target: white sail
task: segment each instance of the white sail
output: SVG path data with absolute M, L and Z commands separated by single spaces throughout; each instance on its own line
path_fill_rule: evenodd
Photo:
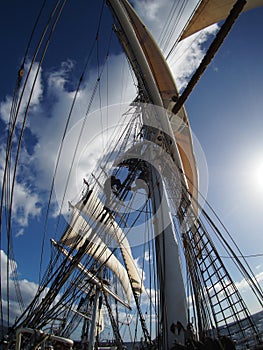
M 116 275 L 122 285 L 127 297 L 128 301 L 130 301 L 131 292 L 131 288 L 129 278 L 126 270 L 124 267 L 112 252 L 98 236 L 94 233 L 92 229 L 85 219 L 81 216 L 79 210 L 74 206 L 72 217 L 69 226 L 62 237 L 59 243 L 65 245 L 69 247 L 74 247 L 74 249 L 78 249 L 88 240 L 90 241 L 86 249 L 86 253 L 103 264 L 110 268 L 112 272 Z
M 76 267 L 85 274 L 84 275 L 88 277 L 90 283 L 91 283 L 103 290 L 128 309 L 132 310 L 131 309 L 130 305 L 125 301 L 123 300 L 114 292 L 98 278 L 91 272 L 84 267 L 84 265 L 79 262 Z M 74 257 L 65 249 L 53 239 L 51 239 L 51 243 L 65 256 L 66 256 L 68 260 L 73 261 Z M 79 286 L 79 287 L 84 293 L 88 293 L 86 289 Z
M 92 191 L 88 192 L 88 197 L 84 198 L 75 206 L 80 210 L 86 215 L 92 218 L 98 222 L 102 221 L 101 222 L 104 232 L 117 242 L 120 248 L 126 268 L 132 284 L 134 291 L 141 294 L 144 290 L 142 280 L 135 265 L 134 259 L 131 250 L 130 245 L 123 231 L 114 219 L 109 213 L 105 211 L 103 204 L 96 194 Z
M 80 215 L 79 210 L 74 207 L 73 206 L 73 210 L 70 222 L 66 230 L 61 238 L 59 242 L 61 244 L 69 247 L 73 247 L 77 250 L 83 245 L 85 241 L 90 235 L 92 230 L 91 229 L 88 225 L 86 220 Z
M 232 8 L 236 2 L 236 0 L 220 0 L 222 1 L 214 0 L 205 0 L 201 1 L 199 6 L 192 17 L 182 33 L 180 40 L 182 40 L 199 31 L 215 23 L 217 23 L 225 19 L 229 14 Z M 256 7 L 263 6 L 263 0 L 248 0 L 245 5 L 242 12 L 252 9 Z

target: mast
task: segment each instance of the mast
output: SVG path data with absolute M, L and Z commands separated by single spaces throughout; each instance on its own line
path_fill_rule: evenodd
M 158 216 L 154 221 L 154 228 L 156 232 L 156 248 L 158 251 L 158 256 L 156 259 L 160 292 L 160 306 L 162 341 L 159 347 L 166 349 L 172 348 L 175 338 L 170 329 L 174 322 L 179 321 L 185 325 L 187 321 L 186 298 L 185 290 L 178 251 L 178 244 L 176 240 L 174 229 L 165 192 L 160 194 L 159 187 L 159 183 L 156 187 L 156 180 L 153 176 L 151 180 L 153 206 L 160 208 Z M 143 95 L 147 98 L 148 102 L 156 106 L 162 107 L 163 103 L 155 80 L 135 31 L 124 6 L 129 6 L 126 1 L 110 0 L 109 3 L 111 9 L 118 21 L 120 28 L 120 32 L 119 37 L 125 38 L 122 43 L 138 78 L 140 87 L 143 91 Z M 175 162 L 179 168 L 182 168 L 179 154 L 167 115 L 153 108 L 151 118 L 155 118 L 155 122 L 158 127 L 156 132 L 153 136 L 152 129 L 146 116 L 143 113 L 143 120 L 146 133 L 146 140 L 155 143 L 158 136 L 158 131 L 164 132 L 168 136 L 170 145 L 169 150 L 171 157 Z M 177 342 L 183 344 L 183 333 L 176 337 Z M 163 282 L 166 284 L 163 289 Z
M 88 350 L 93 350 L 94 348 L 95 343 L 96 339 L 96 327 L 97 323 L 98 307 L 98 303 L 100 292 L 99 288 L 95 285 L 95 292 L 93 304 L 92 320 L 90 328 L 90 333 L 89 337 Z

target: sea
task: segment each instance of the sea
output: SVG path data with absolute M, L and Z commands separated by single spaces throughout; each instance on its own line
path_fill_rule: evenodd
M 254 321 L 258 328 L 261 335 L 261 340 L 263 343 L 263 310 L 257 313 L 252 316 L 254 320 Z M 134 342 L 130 343 L 129 342 L 125 342 L 125 346 L 127 347 L 127 350 L 143 349 L 140 347 L 140 343 L 135 344 Z M 243 349 L 238 346 L 237 345 L 237 349 Z

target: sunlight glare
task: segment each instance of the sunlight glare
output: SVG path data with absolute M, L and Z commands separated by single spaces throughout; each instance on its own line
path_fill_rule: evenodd
M 255 165 L 254 174 L 254 182 L 258 190 L 258 191 L 262 192 L 263 190 L 263 160 L 259 162 L 258 162 L 256 166 Z

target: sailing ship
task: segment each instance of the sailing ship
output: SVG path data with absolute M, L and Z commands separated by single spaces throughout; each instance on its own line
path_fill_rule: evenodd
M 179 94 L 167 63 L 151 34 L 127 0 L 108 0 L 107 5 L 113 15 L 115 32 L 127 57 L 137 83 L 137 95 L 123 114 L 123 122 L 117 128 L 95 168 L 84 178 L 81 193 L 77 199 L 69 202 L 68 222 L 63 221 L 62 208 L 65 201 L 65 192 L 62 196 L 59 216 L 64 225 L 61 235 L 56 234 L 51 240 L 50 258 L 45 273 L 41 276 L 35 296 L 11 325 L 10 312 L 13 306 L 8 304 L 7 325 L 3 312 L 5 305 L 1 302 L 2 324 L 1 345 L 2 349 L 44 349 L 48 348 L 65 349 L 73 348 L 92 349 L 125 349 L 129 338 L 134 349 L 263 349 L 261 333 L 221 257 L 215 242 L 221 244 L 247 282 L 262 308 L 263 302 L 263 292 L 247 262 L 239 258 L 240 252 L 229 243 L 219 219 L 201 205 L 201 194 L 198 187 L 198 173 L 190 125 L 184 104 L 196 83 L 241 12 L 250 8 L 261 5 L 262 1 L 220 1 L 200 1 L 179 39 L 181 40 L 213 23 L 226 19 L 196 72 L 183 93 Z M 13 189 L 20 146 L 37 75 L 28 97 L 24 92 L 33 71 L 33 63 L 24 77 L 24 65 L 20 70 L 10 116 L 5 167 L 2 190 L 1 213 L 2 234 L 6 228 L 9 252 L 11 255 Z M 11 162 L 13 145 L 21 101 L 28 99 L 24 120 L 21 127 L 15 166 Z M 49 18 L 53 20 L 50 36 L 65 5 L 58 2 Z M 144 258 L 143 267 L 139 269 L 134 252 L 134 239 L 141 244 L 136 248 Z M 2 282 L 1 296 L 10 294 L 10 281 Z M 55 176 L 68 126 L 67 122 L 58 156 Z M 110 338 L 105 343 L 100 339 L 106 327 Z M 81 342 L 73 342 L 72 336 L 78 330 Z M 96 92 L 100 79 L 99 73 L 94 91 Z M 44 31 L 38 49 L 48 31 Z M 77 92 L 70 107 L 74 108 Z M 53 177 L 51 195 L 56 181 Z M 17 295 L 21 298 L 19 287 L 17 283 Z M 52 204 L 50 196 L 47 212 Z

